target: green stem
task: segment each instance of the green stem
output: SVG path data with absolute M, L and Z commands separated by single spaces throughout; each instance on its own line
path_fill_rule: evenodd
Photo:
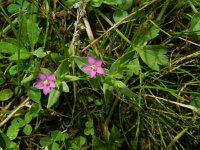
M 163 7 L 162 8 L 162 9 L 157 19 L 155 20 L 160 21 L 162 17 L 165 13 L 168 5 L 170 4 L 168 3 L 172 0 L 166 0 Z

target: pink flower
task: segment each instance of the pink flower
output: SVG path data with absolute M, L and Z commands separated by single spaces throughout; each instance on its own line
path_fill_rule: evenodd
M 88 64 L 83 66 L 82 69 L 84 71 L 88 71 L 90 75 L 90 78 L 93 78 L 96 74 L 96 73 L 100 74 L 104 74 L 104 71 L 102 67 L 101 68 L 102 62 L 102 60 L 100 59 L 95 60 L 92 56 L 89 55 L 87 58 L 88 62 Z
M 50 92 L 48 91 L 52 88 L 55 88 L 56 86 L 53 80 L 54 80 L 55 76 L 54 73 L 50 73 L 47 77 L 43 72 L 39 72 L 38 75 L 40 79 L 40 81 L 35 83 L 34 86 L 34 87 L 39 89 L 43 89 L 44 96 L 45 95 L 46 95 Z

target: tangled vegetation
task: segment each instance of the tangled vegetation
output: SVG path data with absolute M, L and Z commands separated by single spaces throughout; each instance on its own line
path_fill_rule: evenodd
M 157 150 L 162 149 L 183 150 L 198 149 L 200 141 L 200 54 L 199 46 L 200 32 L 200 0 L 194 0 L 59 0 L 10 0 L 4 1 L 0 0 L 0 122 L 0 149 L 5 150 L 32 149 L 59 150 Z

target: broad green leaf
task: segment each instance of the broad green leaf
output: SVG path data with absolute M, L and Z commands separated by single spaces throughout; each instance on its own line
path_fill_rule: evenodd
M 150 68 L 154 70 L 159 71 L 159 65 L 164 65 L 168 64 L 168 58 L 165 54 L 169 51 L 163 46 L 157 45 L 148 45 L 144 47 L 136 47 L 135 49 L 139 54 L 142 59 Z
M 91 0 L 91 5 L 94 7 L 100 7 L 103 2 L 103 0 Z
M 125 139 L 121 138 L 120 133 L 116 126 L 113 126 L 111 130 L 111 133 L 109 137 L 109 144 L 112 148 L 113 149 L 114 149 L 118 150 L 121 146 L 124 141 L 124 140 Z
M 18 126 L 12 125 L 11 124 L 8 128 L 6 135 L 8 136 L 10 140 L 13 140 L 17 137 L 19 130 Z
M 30 135 L 32 132 L 32 126 L 30 124 L 26 124 L 24 128 L 23 129 L 23 133 L 26 135 Z
M 103 86 L 104 102 L 104 105 L 103 105 L 105 108 L 106 113 L 108 110 L 109 112 L 109 107 L 110 107 L 109 103 L 112 95 L 112 90 L 113 92 L 114 87 L 106 83 L 104 83 Z
M 17 4 L 10 4 L 10 6 L 9 4 L 7 8 L 8 12 L 12 13 L 17 12 L 19 11 L 21 6 Z
M 108 144 L 103 141 L 97 137 L 93 135 L 92 138 L 92 144 L 94 145 L 95 149 L 96 150 L 108 150 Z
M 14 118 L 16 119 L 12 120 L 11 125 L 16 126 L 19 128 L 23 127 L 26 123 L 25 122 L 22 118 Z
M 39 142 L 41 146 L 43 146 L 44 147 L 49 145 L 53 143 L 50 137 L 42 137 L 41 139 L 40 137 L 40 142 Z
M 105 0 L 102 2 L 108 5 L 121 5 L 123 1 L 124 0 Z
M 127 11 L 118 9 L 119 10 L 115 10 L 113 14 L 113 18 L 115 22 L 121 21 L 120 20 L 128 15 Z
M 4 89 L 0 91 L 0 101 L 5 101 L 10 99 L 13 95 L 14 94 L 12 90 L 8 89 Z
M 62 91 L 68 93 L 69 92 L 69 88 L 66 82 L 64 81 L 62 81 Z
M 53 131 L 51 131 L 51 136 L 54 141 L 61 141 L 63 139 L 63 135 L 61 131 L 57 130 Z
M 126 67 L 127 67 L 127 73 L 129 77 L 130 75 L 130 78 L 133 74 L 134 73 L 136 75 L 138 75 L 140 70 L 140 64 L 138 59 L 137 58 L 133 60 L 128 63 Z
M 10 75 L 14 75 L 18 73 L 18 65 L 13 65 L 9 70 Z M 23 65 L 19 65 L 19 71 L 23 70 L 24 68 L 24 66 Z
M 25 50 L 20 50 L 20 59 L 28 59 L 30 56 L 31 55 L 29 51 Z M 18 59 L 18 52 L 16 52 L 16 53 L 10 56 L 9 59 L 11 61 L 17 61 Z
M 59 150 L 59 145 L 55 142 L 54 142 L 51 147 L 51 150 Z
M 37 117 L 39 112 L 40 112 L 42 108 L 41 109 L 41 104 L 35 103 L 34 102 L 31 108 L 28 113 L 31 113 L 29 114 L 33 117 Z
M 31 112 L 27 112 L 25 115 L 24 120 L 27 124 L 31 122 L 33 118 L 33 116 L 29 113 Z
M 85 128 L 84 130 L 84 134 L 88 136 L 89 135 L 94 135 L 94 128 Z
M 87 58 L 85 57 L 80 57 L 76 56 L 73 58 L 75 62 L 79 68 L 80 69 L 82 70 L 81 67 L 87 64 Z
M 23 79 L 22 78 L 21 84 L 24 84 L 29 82 L 35 79 L 35 76 L 32 74 L 27 77 Z
M 13 54 L 17 53 L 18 49 L 18 46 L 15 40 L 15 42 L 12 42 L 12 40 L 10 41 L 4 41 L 0 42 L 0 53 Z M 20 51 L 24 51 L 26 49 L 22 47 L 21 46 Z
M 51 53 L 50 55 L 52 60 L 57 63 L 62 61 L 64 58 L 65 57 L 57 53 Z M 67 66 L 66 65 L 66 67 L 67 67 Z
M 190 31 L 194 32 L 196 35 L 200 35 L 200 12 L 198 12 L 194 14 L 192 18 L 191 23 Z
M 70 75 L 65 75 L 63 76 L 63 80 L 65 80 L 67 82 L 75 81 L 79 80 L 79 77 Z
M 56 104 L 58 102 L 61 92 L 58 90 L 54 89 L 53 88 L 50 92 L 49 98 L 48 99 L 47 108 L 49 108 Z
M 36 43 L 37 42 L 39 38 L 40 32 L 41 31 L 40 28 L 39 28 L 37 23 L 33 22 L 29 19 L 28 19 L 26 23 L 27 23 L 27 32 L 29 40 L 29 43 L 32 48 L 33 48 Z
M 154 26 L 152 26 L 152 27 L 148 29 L 143 31 L 139 31 L 134 37 L 133 42 L 132 42 L 134 47 L 137 46 L 143 46 L 147 44 L 147 42 L 153 39 L 158 36 L 159 30 L 159 29 Z
M 57 78 L 59 78 L 63 75 L 69 72 L 69 65 L 68 60 L 63 60 L 59 66 L 58 67 L 56 71 L 56 74 L 55 74 Z
M 27 93 L 27 94 L 31 100 L 37 103 L 40 103 L 41 97 L 41 91 L 38 89 L 34 88 L 30 88 Z
M 46 56 L 47 55 L 46 51 L 45 53 L 42 47 L 39 47 L 38 49 L 33 52 L 33 56 L 34 55 L 39 58 L 42 58 Z
M 9 137 L 2 133 L 0 133 L 0 148 L 4 149 L 8 148 L 11 142 L 9 138 Z
M 123 0 L 122 4 L 119 6 L 121 9 L 126 10 L 132 6 L 134 0 Z
M 93 120 L 88 120 L 85 124 L 86 127 L 89 128 L 93 128 Z

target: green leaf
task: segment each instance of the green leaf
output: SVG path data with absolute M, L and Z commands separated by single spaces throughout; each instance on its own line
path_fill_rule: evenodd
M 4 89 L 0 91 L 0 101 L 5 101 L 10 99 L 13 95 L 14 94 L 12 90 L 8 89 Z
M 62 81 L 62 91 L 68 93 L 69 92 L 69 88 L 66 82 L 64 81 Z
M 119 10 L 115 10 L 113 14 L 113 18 L 115 22 L 121 21 L 120 20 L 128 15 L 127 11 L 118 9 Z
M 129 62 L 127 66 L 126 65 L 127 69 L 127 73 L 130 78 L 133 74 L 134 73 L 136 75 L 138 75 L 140 70 L 140 64 L 138 59 L 137 58 Z
M 26 135 L 30 135 L 32 131 L 32 126 L 30 124 L 26 124 L 24 128 L 23 129 L 23 133 Z
M 25 78 L 21 81 L 21 84 L 24 84 L 29 82 L 33 80 L 34 78 L 35 80 L 35 76 L 32 74 L 31 75 Z
M 139 31 L 134 37 L 135 37 L 133 41 L 133 43 L 132 41 L 134 47 L 137 46 L 143 46 L 147 44 L 147 42 L 153 39 L 158 36 L 158 34 L 160 30 L 154 26 L 152 26 L 152 27 L 148 29 L 143 31 Z
M 29 55 L 31 55 L 29 51 L 25 50 L 20 50 L 20 59 L 24 59 L 22 60 L 27 59 L 31 56 Z M 16 52 L 16 53 L 10 56 L 9 59 L 11 61 L 17 61 L 18 59 L 18 52 Z
M 0 148 L 4 149 L 8 148 L 11 142 L 9 138 L 9 137 L 2 133 L 0 133 Z
M 73 58 L 75 62 L 79 68 L 79 69 L 83 70 L 80 68 L 85 65 L 86 63 L 87 65 L 87 58 L 85 57 L 80 57 L 76 56 Z
M 61 141 L 63 139 L 63 135 L 61 131 L 57 130 L 53 131 L 51 131 L 51 136 L 54 141 Z
M 56 71 L 56 74 L 55 74 L 57 78 L 59 78 L 63 75 L 69 72 L 69 65 L 68 60 L 63 60 L 59 66 L 58 67 Z
M 59 145 L 58 144 L 54 142 L 52 145 L 52 146 L 51 150 L 59 150 Z
M 89 135 L 94 135 L 94 129 L 92 128 L 85 128 L 84 130 L 84 134 L 88 136 Z
M 89 128 L 93 128 L 93 120 L 88 120 L 85 124 L 86 127 Z
M 94 7 L 100 7 L 103 1 L 104 0 L 91 0 L 91 5 Z
M 33 56 L 34 55 L 39 58 L 42 58 L 46 56 L 47 55 L 46 51 L 45 53 L 42 47 L 39 47 L 38 49 L 33 52 Z
M 196 35 L 200 35 L 200 12 L 198 12 L 194 14 L 192 18 L 191 23 L 190 31 L 195 33 Z
M 106 0 L 102 2 L 106 4 L 109 5 L 121 5 L 123 1 L 124 0 Z
M 125 10 L 129 9 L 132 5 L 134 0 L 123 0 L 122 4 L 119 6 L 121 9 Z
M 7 8 L 8 12 L 12 13 L 17 12 L 20 10 L 20 5 L 16 4 L 10 4 L 10 6 L 9 4 Z
M 108 144 L 101 140 L 97 137 L 93 135 L 92 138 L 92 143 L 94 146 L 96 150 L 108 150 Z
M 79 77 L 70 75 L 65 75 L 63 76 L 63 80 L 65 80 L 67 82 L 75 81 L 79 80 Z
M 50 91 L 50 94 L 48 100 L 47 108 L 49 108 L 56 104 L 58 102 L 61 92 L 59 90 L 53 89 Z
M 148 45 L 144 47 L 137 47 L 135 48 L 136 50 L 139 54 L 142 59 L 150 68 L 154 70 L 159 71 L 159 65 L 164 65 L 168 64 L 168 58 L 165 54 L 169 51 L 163 46 L 157 45 Z
M 30 123 L 33 118 L 33 116 L 29 113 L 31 112 L 27 112 L 25 115 L 24 120 L 27 124 Z
M 38 24 L 28 19 L 26 23 L 27 23 L 27 32 L 30 46 L 33 48 L 37 41 L 38 41 L 41 29 L 40 31 L 40 27 L 39 29 Z
M 63 56 L 57 53 L 51 53 L 50 55 L 52 60 L 57 63 L 58 62 L 62 61 L 64 58 Z M 67 67 L 67 66 L 66 65 L 66 67 Z
M 19 130 L 18 126 L 12 125 L 11 124 L 8 128 L 6 135 L 8 136 L 10 140 L 13 140 L 17 137 Z
M 113 126 L 111 130 L 111 135 L 110 133 L 109 140 L 110 146 L 114 149 L 118 150 L 118 147 L 119 149 L 124 141 L 124 139 L 120 137 L 120 133 L 116 126 Z
M 40 103 L 41 101 L 40 102 L 41 98 L 41 91 L 38 89 L 34 88 L 30 88 L 27 93 L 27 94 L 31 100 L 37 103 Z
M 13 40 L 9 41 L 4 41 L 0 42 L 0 53 L 13 54 L 17 52 L 18 50 L 18 46 L 15 40 L 15 42 L 10 42 Z M 22 49 L 22 51 L 26 49 L 21 47 L 20 50 L 21 51 Z
M 39 142 L 41 146 L 45 147 L 52 144 L 53 143 L 50 137 L 42 137 L 41 139 L 40 137 L 40 142 Z
M 23 127 L 26 123 L 25 122 L 22 118 L 14 118 L 16 119 L 12 120 L 11 125 L 16 126 L 19 128 Z
M 10 75 L 14 75 L 18 73 L 18 65 L 13 65 L 9 70 Z M 24 69 L 24 66 L 23 65 L 19 65 L 19 69 L 20 71 Z

